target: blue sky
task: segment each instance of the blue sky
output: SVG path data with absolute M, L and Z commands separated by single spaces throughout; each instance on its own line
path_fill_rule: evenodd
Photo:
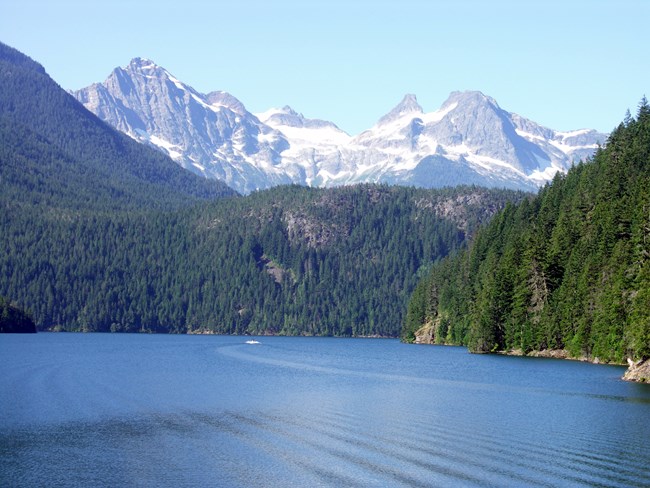
M 15 47 L 42 64 L 48 72 L 64 89 L 77 89 L 105 79 L 116 66 L 126 66 L 132 57 L 148 57 L 202 93 L 222 89 L 239 98 L 252 113 L 289 104 L 307 117 L 331 120 L 353 135 L 369 128 L 407 93 L 415 93 L 426 112 L 436 110 L 453 90 L 479 90 L 497 100 L 501 107 L 559 131 L 589 127 L 608 132 L 621 122 L 628 107 L 634 115 L 641 96 L 650 94 L 650 0 L 548 0 L 544 1 L 504 0 L 393 1 L 377 0 L 316 0 L 149 1 L 135 0 L 3 0 L 0 4 L 0 41 Z

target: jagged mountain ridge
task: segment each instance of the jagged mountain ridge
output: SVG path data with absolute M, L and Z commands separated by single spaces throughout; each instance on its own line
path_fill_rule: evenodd
M 135 58 L 125 68 L 116 68 L 106 80 L 73 93 L 86 107 L 105 121 L 139 141 L 159 147 L 185 168 L 210 178 L 218 178 L 243 193 L 287 183 L 324 187 L 363 182 L 376 182 L 431 187 L 465 184 L 533 190 L 550 180 L 557 171 L 566 171 L 573 163 L 591 155 L 608 135 L 587 129 L 569 132 L 554 131 L 516 114 L 503 110 L 494 99 L 476 91 L 453 92 L 439 110 L 426 114 L 411 93 L 371 128 L 353 137 L 331 122 L 306 118 L 288 106 L 257 114 L 248 113 L 243 103 L 229 93 L 218 91 L 203 95 L 148 59 Z

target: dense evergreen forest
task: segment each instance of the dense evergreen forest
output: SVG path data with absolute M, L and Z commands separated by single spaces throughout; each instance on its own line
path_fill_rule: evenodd
M 0 215 L 0 292 L 31 309 L 39 328 L 92 331 L 149 331 L 168 332 L 209 331 L 221 333 L 398 336 L 406 302 L 417 281 L 436 260 L 463 246 L 466 236 L 512 199 L 521 199 L 524 194 L 486 189 L 426 190 L 364 185 L 326 190 L 284 186 L 242 198 L 235 198 L 173 211 L 150 210 L 86 213 L 43 212 L 41 206 L 14 208 Z
M 29 315 L 29 314 L 19 308 L 15 305 L 10 303 L 6 298 L 0 296 L 0 333 L 36 333 L 36 327 L 34 322 Z
M 431 273 L 420 281 L 410 301 L 402 333 L 403 340 L 413 341 L 416 335 L 428 335 L 437 343 L 468 345 L 472 352 L 519 351 L 523 353 L 548 349 L 566 349 L 571 356 L 621 362 L 626 358 L 644 359 L 650 357 L 650 108 L 644 96 L 635 119 L 628 113 L 624 122 L 612 133 L 606 146 L 598 150 L 592 160 L 575 166 L 567 175 L 560 174 L 534 198 L 525 199 L 518 205 L 509 205 L 478 233 L 471 247 L 435 265 Z

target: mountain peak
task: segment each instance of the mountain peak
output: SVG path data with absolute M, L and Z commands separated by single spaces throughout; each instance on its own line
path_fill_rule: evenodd
M 136 57 L 132 59 L 127 67 L 127 69 L 134 71 L 146 71 L 155 69 L 160 68 L 151 60 L 146 58 Z
M 455 91 L 450 94 L 447 100 L 443 103 L 442 108 L 448 107 L 450 105 L 455 103 L 459 105 L 481 105 L 490 104 L 497 108 L 500 108 L 496 100 L 491 97 L 486 95 L 479 91 L 473 91 Z
M 398 111 L 402 113 L 415 112 L 422 112 L 422 107 L 418 104 L 416 94 L 406 94 L 401 101 L 392 111 Z
M 422 114 L 424 109 L 418 104 L 416 95 L 412 94 L 406 94 L 398 105 L 394 107 L 391 111 L 380 119 L 378 123 L 379 125 L 388 123 L 396 120 L 406 114 Z
M 295 111 L 293 108 L 288 105 L 285 105 L 280 111 L 286 114 L 296 116 L 302 119 L 304 118 L 304 116 Z
M 229 93 L 224 91 L 213 91 L 206 96 L 207 101 L 211 105 L 219 105 L 224 106 L 228 108 L 241 115 L 245 114 L 247 112 L 245 107 L 243 103 L 238 99 Z

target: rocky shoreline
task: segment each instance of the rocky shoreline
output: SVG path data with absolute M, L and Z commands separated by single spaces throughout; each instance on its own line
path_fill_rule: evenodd
M 498 351 L 497 354 L 513 356 L 519 356 L 549 358 L 590 362 L 596 364 L 602 363 L 598 357 L 590 357 L 586 356 L 574 357 L 566 349 L 549 349 L 525 353 L 520 348 L 506 351 Z M 628 367 L 622 379 L 626 381 L 644 383 L 650 383 L 650 359 L 642 360 L 635 362 L 627 358 Z M 434 335 L 435 328 L 429 323 L 418 330 L 415 335 L 415 344 L 435 344 Z M 624 363 L 607 363 L 612 364 L 624 365 Z
M 650 383 L 650 359 L 643 360 L 635 362 L 628 358 L 628 368 L 623 377 L 624 380 L 629 381 L 644 383 Z
M 593 357 L 583 356 L 577 357 L 571 356 L 569 352 L 564 349 L 553 349 L 537 351 L 532 351 L 526 354 L 520 349 L 518 350 L 504 351 L 497 353 L 500 354 L 518 356 L 535 357 L 550 358 L 590 362 L 594 364 L 602 364 L 598 357 Z M 628 367 L 622 379 L 626 381 L 645 383 L 650 383 L 650 360 L 642 360 L 635 362 L 627 358 Z M 625 365 L 623 363 L 610 363 L 605 364 Z
M 532 351 L 525 353 L 520 349 L 514 349 L 516 350 L 502 351 L 497 352 L 497 354 L 516 356 L 536 357 L 545 358 L 562 359 L 579 361 L 584 362 L 590 362 L 596 364 L 601 364 L 602 362 L 596 357 L 592 358 L 585 356 L 575 357 L 570 355 L 568 351 L 564 349 L 548 349 L 537 351 Z

